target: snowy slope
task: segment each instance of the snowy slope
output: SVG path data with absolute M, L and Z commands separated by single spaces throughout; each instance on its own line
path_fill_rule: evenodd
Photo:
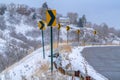
M 23 79 L 20 77 L 25 76 L 27 78 L 33 75 L 37 68 L 41 66 L 41 65 L 38 65 L 38 64 L 40 61 L 42 65 L 42 63 L 42 62 L 47 61 L 51 62 L 50 61 L 50 58 L 48 57 L 45 58 L 47 59 L 43 59 L 42 56 L 42 49 L 43 48 L 39 49 L 34 52 L 23 59 L 19 62 L 15 64 L 1 73 L 0 75 L 0 79 L 2 80 L 6 80 L 6 78 L 9 78 L 11 80 L 19 80 Z M 84 62 L 85 62 L 84 59 L 80 53 L 84 48 L 85 47 L 75 47 L 74 49 L 73 47 L 71 54 L 70 52 L 68 57 L 70 60 L 71 65 L 72 63 L 72 70 L 79 70 L 84 73 L 85 73 Z M 88 74 L 94 78 L 96 80 L 107 80 L 107 79 L 98 73 L 86 62 L 87 70 L 88 70 Z M 64 66 L 64 65 L 68 64 L 69 61 L 67 60 L 63 57 L 62 65 Z M 50 53 L 49 51 L 45 52 L 47 53 L 46 55 L 47 57 Z M 64 54 L 66 54 L 65 52 Z
M 85 74 L 85 65 L 88 73 L 88 75 L 89 75 L 96 80 L 107 80 L 107 78 L 106 78 L 100 74 L 95 71 L 92 66 L 91 66 L 86 62 L 88 61 L 85 61 L 84 57 L 79 53 L 85 48 L 83 47 L 78 47 L 73 49 L 72 54 L 69 55 L 70 59 L 71 59 L 71 63 L 73 66 L 73 70 L 79 70 Z
M 5 46 L 6 41 L 0 38 L 0 55 L 5 49 L 4 50 Z
M 13 65 L 4 71 L 0 74 L 0 79 L 2 80 L 6 80 L 6 78 L 9 78 L 11 80 L 22 80 L 22 76 L 25 76 L 27 78 L 32 75 L 39 66 L 38 65 L 39 62 L 41 61 L 41 62 L 46 60 L 49 58 L 47 58 L 44 60 L 42 57 L 42 53 L 39 52 L 42 52 L 42 49 L 40 49 L 36 51 L 26 57 L 19 62 Z
M 34 30 L 35 29 L 31 26 L 26 25 L 22 23 L 20 25 L 16 25 L 15 28 L 17 29 L 15 29 L 17 33 L 21 33 L 25 35 L 26 32 L 29 31 Z

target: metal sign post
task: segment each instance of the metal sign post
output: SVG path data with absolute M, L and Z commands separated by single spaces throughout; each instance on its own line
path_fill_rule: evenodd
M 53 36 L 52 25 L 50 29 L 51 31 L 51 72 L 53 72 Z
M 79 43 L 79 33 L 78 35 L 78 45 Z
M 93 33 L 94 35 L 94 40 L 95 42 L 95 37 L 97 33 L 97 31 L 95 29 Z
M 42 39 L 43 51 L 43 57 L 45 60 L 45 54 L 44 43 L 44 34 L 42 29 Z
M 57 45 L 57 49 L 59 46 L 59 38 L 60 30 L 61 26 L 59 22 L 58 26 L 57 30 L 58 28 L 58 36 Z
M 76 31 L 78 35 L 78 43 L 79 45 L 79 40 L 80 34 L 80 30 L 79 29 Z
M 59 35 L 60 31 L 58 29 L 58 36 L 57 45 L 57 49 L 59 46 Z
M 68 43 L 68 30 L 67 32 L 67 45 Z
M 66 27 L 67 35 L 67 45 L 68 43 L 68 33 L 69 35 L 68 31 L 70 30 L 70 27 L 69 26 Z
M 46 18 L 47 24 L 49 26 L 51 26 L 50 30 L 51 44 L 51 73 L 53 73 L 53 35 L 52 26 L 56 26 L 56 10 L 47 10 L 46 12 L 46 16 L 47 20 Z
M 39 21 L 38 24 L 39 29 L 42 31 L 42 40 L 43 52 L 43 57 L 45 60 L 45 55 L 44 42 L 44 35 L 43 30 L 45 29 L 45 25 L 44 21 Z

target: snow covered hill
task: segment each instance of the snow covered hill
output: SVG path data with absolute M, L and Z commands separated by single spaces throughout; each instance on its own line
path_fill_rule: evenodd
M 42 48 L 39 49 L 35 51 L 31 54 L 27 56 L 23 59 L 10 67 L 2 72 L 0 75 L 0 80 L 22 80 L 24 78 L 28 80 L 28 79 L 31 80 L 32 80 L 32 79 L 35 75 L 34 76 L 35 72 L 37 72 L 38 69 L 42 69 L 41 68 L 43 64 L 47 64 L 48 68 L 49 67 L 46 72 L 49 73 L 50 71 L 50 57 L 47 56 L 51 53 L 50 52 L 48 49 L 46 52 L 46 57 L 47 58 L 43 59 L 42 52 Z M 70 52 L 63 52 L 60 54 L 62 57 L 62 64 L 64 68 L 67 64 L 71 63 L 72 67 L 71 65 L 71 69 L 68 70 L 79 70 L 83 73 L 85 74 L 85 65 L 88 71 L 88 75 L 89 75 L 96 80 L 107 80 L 107 79 L 95 71 L 85 60 L 82 56 L 80 52 L 85 48 L 83 47 L 72 47 L 72 51 Z M 45 78 L 46 76 L 47 78 L 46 73 L 42 72 L 43 73 L 37 73 L 41 75 L 39 76 L 36 75 L 36 77 L 38 77 L 39 78 L 42 74 Z M 68 75 L 68 80 L 71 80 L 69 76 Z M 77 80 L 77 78 L 75 79 Z M 47 50 L 47 47 L 46 48 Z M 55 58 L 54 59 L 55 61 Z
M 40 47 L 41 45 L 41 35 L 40 31 L 37 26 L 37 21 L 39 19 L 34 20 L 34 18 L 32 21 L 32 15 L 28 16 L 22 15 L 18 13 L 12 9 L 14 11 L 10 11 L 10 8 L 12 7 L 8 7 L 6 11 L 5 10 L 4 14 L 0 15 L 0 58 L 1 56 L 0 61 L 1 65 L 0 68 L 0 72 L 14 63 L 18 61 L 30 53 L 34 50 Z M 33 26 L 33 24 L 36 24 L 36 25 Z
M 0 54 L 2 54 L 2 53 L 5 49 L 5 45 L 6 41 L 0 38 Z
M 38 9 L 27 8 L 26 6 L 22 5 L 23 8 L 26 8 L 26 11 L 21 11 L 25 9 L 21 9 L 18 5 L 18 7 L 15 6 L 15 4 L 10 4 L 7 8 L 7 5 L 5 11 L 3 9 L 3 12 L 4 13 L 0 14 L 0 65 L 0 72 L 5 69 L 7 68 L 16 62 L 17 62 L 34 51 L 42 46 L 42 35 L 40 30 L 38 29 L 37 22 L 40 20 L 41 16 L 37 10 Z M 100 44 L 120 44 L 120 38 L 115 35 L 116 34 L 110 33 L 106 36 L 102 36 L 99 34 L 99 30 L 98 33 L 95 35 L 93 34 L 94 28 L 90 28 L 84 27 L 85 28 L 78 27 L 74 25 L 70 24 L 70 30 L 68 33 L 68 41 L 70 41 L 70 43 L 77 44 L 78 40 L 78 35 L 76 34 L 76 30 L 79 29 L 80 29 L 80 33 L 79 37 L 80 41 L 79 44 L 86 44 L 90 45 L 95 44 L 99 45 Z M 59 41 L 62 42 L 66 42 L 67 38 L 67 35 L 66 26 L 62 26 L 60 30 L 60 36 Z M 50 27 L 46 27 L 48 28 L 44 31 L 44 37 L 45 45 L 51 44 L 50 43 Z M 58 37 L 58 33 L 57 26 L 53 28 L 53 40 L 56 44 Z M 36 15 L 34 19 L 34 17 L 35 13 Z M 4 6 L 2 7 L 4 8 Z
M 25 23 L 27 20 L 25 19 L 29 19 L 29 17 L 18 14 L 17 13 L 12 16 L 13 20 L 13 22 L 11 22 L 11 19 L 10 12 L 6 11 L 4 15 L 2 16 L 0 16 L 5 23 L 3 24 L 7 27 L 3 28 L 1 27 L 0 31 L 1 35 L 0 37 L 1 39 L 0 47 L 1 47 L 0 53 L 4 55 L 1 56 L 4 56 L 2 60 L 0 61 L 5 61 L 5 63 L 9 63 L 9 65 L 7 64 L 2 64 L 4 65 L 2 69 L 0 69 L 0 71 L 1 71 L 15 62 L 18 61 L 33 51 L 38 48 L 42 45 L 42 41 L 41 32 L 38 28 L 37 25 L 37 21 L 39 20 L 33 20 L 33 23 L 36 24 L 35 26 L 31 25 L 28 24 L 31 22 Z M 95 36 L 93 33 L 94 29 L 92 28 L 83 28 L 75 27 L 77 26 L 70 24 L 72 25 L 69 25 L 71 29 L 70 30 L 68 34 L 68 41 L 70 41 L 77 42 L 78 36 L 76 32 L 76 30 L 80 29 L 80 44 L 82 44 L 84 40 L 85 44 L 104 44 L 106 43 L 113 44 L 111 43 L 118 44 L 120 43 L 120 38 L 119 38 L 113 34 L 110 34 L 109 37 L 106 37 L 105 40 L 98 35 L 99 34 L 98 32 Z M 67 40 L 67 35 L 66 26 L 63 26 L 60 31 L 60 42 L 62 42 Z M 50 40 L 50 29 L 48 26 L 47 28 L 44 32 L 44 35 L 45 45 L 48 45 Z M 53 38 L 54 42 L 57 42 L 57 37 L 58 37 L 57 33 L 58 31 L 55 26 L 55 28 L 53 28 Z M 9 60 L 9 56 L 11 59 L 11 56 L 14 57 L 16 58 L 14 60 L 10 61 L 5 59 L 8 58 Z M 8 53 L 10 53 L 12 54 L 8 56 Z M 16 19 L 18 19 L 18 23 L 16 20 Z M 20 17 L 21 20 L 19 20 Z M 14 56 L 12 56 L 13 54 Z

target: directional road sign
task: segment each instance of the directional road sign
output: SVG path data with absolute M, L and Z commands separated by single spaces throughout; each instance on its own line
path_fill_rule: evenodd
M 39 21 L 38 24 L 38 26 L 40 30 L 44 30 L 45 29 L 45 25 L 44 21 Z
M 93 33 L 94 33 L 95 36 L 97 33 L 96 29 Z
M 69 31 L 70 29 L 69 25 L 68 27 L 67 25 L 66 30 Z
M 56 26 L 56 10 L 47 10 L 46 13 L 46 21 L 48 26 Z
M 56 29 L 60 30 L 61 26 L 60 22 L 58 25 L 58 28 Z
M 78 35 L 79 33 L 80 35 L 80 30 L 79 29 L 76 31 Z

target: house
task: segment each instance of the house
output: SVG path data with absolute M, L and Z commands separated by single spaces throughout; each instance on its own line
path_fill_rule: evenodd
M 65 26 L 70 24 L 70 19 L 67 17 L 60 17 L 59 20 L 59 24 L 60 22 L 62 26 Z

